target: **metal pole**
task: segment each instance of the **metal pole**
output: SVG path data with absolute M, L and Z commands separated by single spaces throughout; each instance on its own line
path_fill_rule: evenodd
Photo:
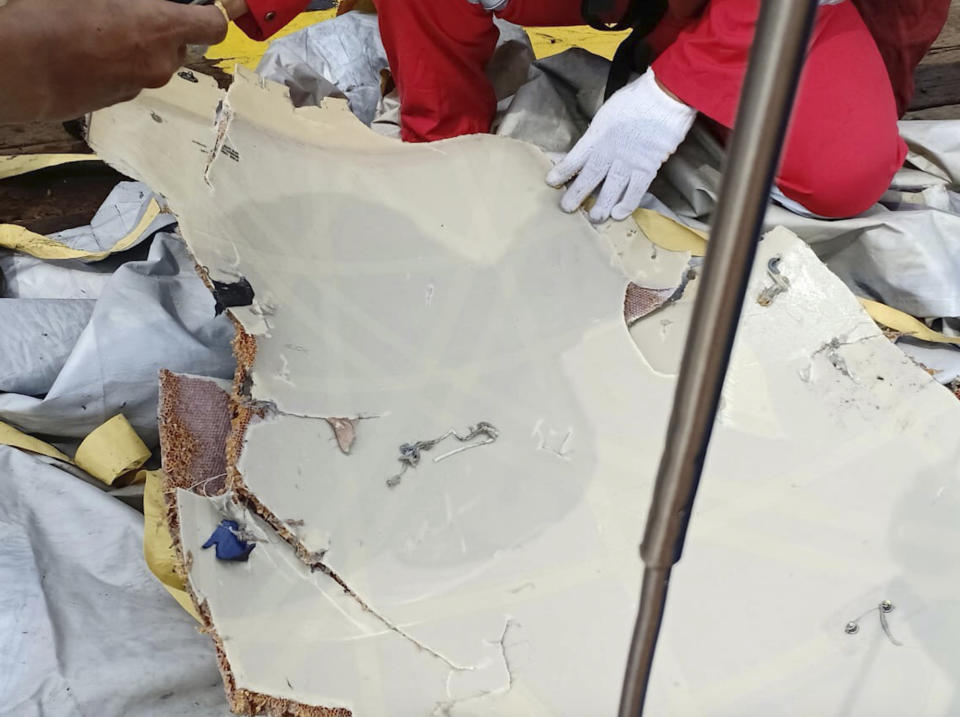
M 687 528 L 708 446 L 756 248 L 810 36 L 818 0 L 766 0 L 762 3 L 714 218 L 709 244 L 681 367 L 670 421 L 640 552 L 645 565 L 639 610 L 627 665 L 620 706 L 620 717 L 641 716 L 665 603 L 672 566 L 680 559 Z

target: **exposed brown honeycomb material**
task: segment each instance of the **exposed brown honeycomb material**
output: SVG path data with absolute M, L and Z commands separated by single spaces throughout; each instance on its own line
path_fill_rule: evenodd
M 223 404 L 202 399 L 198 410 L 209 412 L 219 408 L 227 414 L 220 417 L 224 423 L 228 418 L 231 428 L 224 441 L 216 445 L 218 430 L 191 431 L 198 424 L 190 414 L 197 391 L 184 391 L 184 383 L 198 380 L 163 371 L 160 377 L 160 432 L 164 477 L 162 489 L 166 508 L 166 521 L 172 537 L 177 558 L 174 569 L 182 579 L 203 623 L 202 630 L 213 640 L 228 702 L 232 711 L 239 714 L 279 717 L 351 717 L 350 710 L 307 705 L 237 687 L 220 638 L 216 631 L 206 602 L 201 602 L 190 588 L 189 575 L 193 555 L 183 555 L 176 502 L 177 489 L 190 490 L 201 495 L 216 495 L 236 486 L 241 497 L 273 526 L 284 540 L 296 547 L 292 534 L 250 494 L 243 490 L 242 480 L 235 466 L 243 445 L 244 434 L 251 419 L 263 416 L 263 411 L 253 408 L 240 395 L 256 354 L 256 339 L 243 331 L 235 320 L 237 332 L 233 344 L 237 365 L 233 395 Z M 209 471 L 210 460 L 197 460 L 198 456 L 208 456 L 218 451 L 223 457 L 225 481 L 211 482 L 209 476 L 197 474 L 197 470 Z M 298 547 L 298 553 L 307 563 L 311 562 Z M 201 426 L 209 427 L 209 423 L 201 422 Z

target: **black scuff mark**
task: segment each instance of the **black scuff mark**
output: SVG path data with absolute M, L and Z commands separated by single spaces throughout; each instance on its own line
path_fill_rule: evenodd
M 224 155 L 237 162 L 241 161 L 240 160 L 240 155 L 238 151 L 229 145 L 225 144 L 220 148 L 220 153 Z
M 215 315 L 219 316 L 228 308 L 252 306 L 255 296 L 254 289 L 245 277 L 240 277 L 236 282 L 223 282 L 212 280 L 215 302 Z

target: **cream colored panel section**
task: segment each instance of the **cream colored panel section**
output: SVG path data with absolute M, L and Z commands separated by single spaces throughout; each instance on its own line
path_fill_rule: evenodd
M 249 427 L 239 466 L 247 487 L 349 591 L 333 599 L 331 583 L 312 577 L 257 517 L 238 516 L 263 534 L 248 565 L 216 563 L 207 551 L 196 556 L 190 580 L 209 602 L 240 687 L 328 706 L 351 705 L 362 715 L 614 715 L 639 586 L 638 545 L 666 425 L 694 280 L 683 303 L 652 313 L 627 331 L 622 316 L 626 282 L 662 288 L 678 282 L 689 254 L 656 249 L 626 223 L 596 231 L 582 218 L 557 211 L 558 193 L 542 184 L 547 160 L 532 147 L 495 137 L 472 137 L 424 146 L 401 145 L 368 133 L 337 100 L 318 110 L 293 110 L 281 92 L 241 73 L 228 96 L 182 82 L 94 116 L 90 139 L 100 155 L 165 193 L 197 258 L 219 279 L 247 278 L 256 291 L 255 304 L 233 312 L 259 338 L 251 396 L 267 403 L 267 417 Z M 955 711 L 955 596 L 960 588 L 960 405 L 884 338 L 850 293 L 792 233 L 776 229 L 761 247 L 683 561 L 674 574 L 650 697 L 651 715 L 948 715 Z M 185 546 L 204 541 L 230 508 L 180 496 Z M 470 447 L 452 438 L 422 448 L 417 462 L 397 446 L 463 432 L 483 421 L 496 427 L 496 441 Z M 349 456 L 340 452 L 326 417 L 356 418 L 357 435 Z M 773 294 L 769 266 L 773 259 L 790 287 Z M 875 606 L 892 601 L 885 633 Z M 402 454 L 414 462 L 396 482 Z M 860 620 L 857 635 L 843 632 L 850 620 Z

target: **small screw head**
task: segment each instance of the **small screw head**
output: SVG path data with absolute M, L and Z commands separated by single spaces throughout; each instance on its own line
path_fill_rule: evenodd
M 855 634 L 859 632 L 859 627 L 858 623 L 850 621 L 846 624 L 844 630 L 846 634 L 851 635 Z
M 885 600 L 880 603 L 880 609 L 885 613 L 889 613 L 893 611 L 894 607 L 893 603 L 889 600 Z

